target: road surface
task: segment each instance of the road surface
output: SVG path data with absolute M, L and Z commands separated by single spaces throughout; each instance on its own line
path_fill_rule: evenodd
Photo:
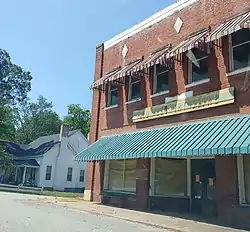
M 42 201 L 38 201 L 36 196 L 20 194 L 8 193 L 0 192 L 0 231 L 5 232 L 70 232 L 120 232 L 167 232 L 165 230 L 122 220 L 101 215 L 94 215 L 87 212 L 83 212 L 71 209 L 58 204 L 53 204 Z

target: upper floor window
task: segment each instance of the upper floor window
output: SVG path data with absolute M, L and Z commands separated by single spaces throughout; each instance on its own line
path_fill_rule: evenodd
M 154 93 L 158 93 L 169 90 L 168 89 L 168 69 L 165 67 L 161 65 L 157 65 L 155 66 L 154 83 Z
M 109 85 L 108 93 L 107 102 L 107 107 L 114 106 L 118 104 L 118 89 L 117 87 L 113 85 Z
M 45 180 L 51 180 L 52 166 L 46 166 L 46 169 Z
M 73 168 L 68 168 L 67 177 L 67 181 L 71 182 L 72 180 L 72 178 Z
M 244 68 L 250 66 L 250 30 L 248 29 L 242 29 L 235 33 L 233 33 L 230 37 L 229 35 L 229 40 L 231 40 L 229 44 L 231 44 L 231 71 Z
M 208 55 L 206 52 L 196 48 L 194 48 L 188 52 L 188 69 L 189 71 L 188 76 L 189 76 L 188 80 L 189 84 L 191 83 L 200 81 L 209 77 L 208 68 Z
M 133 77 L 132 75 L 129 80 L 129 84 L 128 97 L 128 101 L 135 100 L 135 99 L 139 99 L 141 94 L 140 92 L 141 84 L 140 79 L 137 77 Z

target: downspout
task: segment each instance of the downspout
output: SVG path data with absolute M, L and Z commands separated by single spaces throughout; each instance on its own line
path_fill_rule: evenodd
M 56 178 L 57 168 L 58 159 L 60 155 L 61 149 L 61 142 L 63 141 L 59 141 L 59 146 L 58 151 L 56 157 L 55 165 L 53 179 L 52 187 L 54 191 L 55 182 Z
M 97 141 L 99 137 L 99 128 L 100 116 L 101 100 L 101 92 L 102 91 L 98 90 L 98 100 L 97 107 L 98 105 L 97 114 L 97 124 L 95 134 L 95 141 Z M 90 201 L 93 201 L 93 195 L 95 178 L 96 162 L 98 161 L 93 161 L 92 177 L 91 190 L 91 197 Z M 104 46 L 102 43 L 102 49 L 101 64 L 99 76 L 98 80 L 99 79 L 102 77 L 103 69 L 104 53 Z

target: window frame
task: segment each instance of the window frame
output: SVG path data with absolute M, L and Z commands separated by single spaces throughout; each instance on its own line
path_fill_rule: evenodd
M 186 161 L 187 169 L 186 167 L 187 172 L 187 176 L 186 174 L 187 179 L 187 183 L 186 185 L 187 189 L 186 193 L 187 192 L 186 196 L 168 195 L 159 195 L 155 194 L 155 185 L 156 179 L 155 181 L 156 174 L 156 170 L 155 160 L 158 158 L 152 158 L 151 161 L 150 182 L 150 187 L 149 196 L 168 197 L 175 197 L 186 198 L 190 198 L 191 196 L 191 183 L 192 185 L 191 178 L 191 158 L 187 158 Z M 173 160 L 176 158 L 172 158 Z
M 114 85 L 109 84 L 108 87 L 108 94 L 107 98 L 106 107 L 109 108 L 118 106 L 118 100 L 116 104 L 111 105 L 111 98 L 112 100 L 111 96 L 112 92 L 113 92 L 117 91 L 117 97 L 118 99 L 118 88 L 117 86 L 113 88 L 111 87 Z
M 157 65 L 158 65 L 160 64 L 155 64 L 154 67 L 154 72 L 153 87 L 153 94 L 158 94 L 166 92 L 169 92 L 169 86 L 168 84 L 168 89 L 166 90 L 161 91 L 157 91 L 158 77 L 158 75 L 165 74 L 163 73 L 168 73 L 169 76 L 169 70 L 166 70 L 162 72 L 158 73 L 157 72 Z M 168 75 L 168 79 L 169 81 L 169 77 Z
M 45 175 L 45 179 L 46 181 L 50 181 L 52 176 L 52 165 L 46 165 Z M 48 168 L 50 167 L 50 172 L 48 172 Z M 49 175 L 49 178 L 47 178 L 47 175 Z
M 140 83 L 140 89 L 141 90 L 141 79 L 137 77 L 133 76 L 130 76 L 129 79 L 129 85 L 128 94 L 128 98 L 127 100 L 128 102 L 140 100 L 141 98 L 141 96 L 140 97 L 136 98 L 133 98 L 132 100 L 132 85 L 137 84 L 139 81 Z M 136 80 L 132 81 L 133 78 L 136 78 Z M 141 95 L 141 92 L 142 91 L 140 91 L 140 95 Z
M 84 179 L 85 175 L 85 171 L 86 170 L 82 169 L 81 168 L 79 178 L 79 182 L 84 182 L 84 181 L 85 177 Z M 81 175 L 82 173 L 83 171 L 83 175 Z
M 189 82 L 185 85 L 190 85 L 194 83 L 204 82 L 205 80 L 209 80 L 209 75 L 208 77 L 197 81 L 193 81 L 193 74 L 192 76 L 193 68 L 193 63 L 189 58 L 187 55 L 188 63 L 188 78 L 187 82 Z M 207 59 L 208 62 L 209 55 L 210 53 L 209 44 L 207 44 L 207 56 L 205 56 L 203 57 L 195 60 L 198 62 L 202 60 Z M 191 51 L 194 49 L 189 50 Z M 209 65 L 208 66 L 209 68 Z
M 135 187 L 135 191 L 131 192 L 133 191 L 128 191 L 124 190 L 125 182 L 126 165 L 126 159 L 123 159 L 124 163 L 123 176 L 123 184 L 122 182 L 123 189 L 119 190 L 113 190 L 109 188 L 110 180 L 110 168 L 111 160 L 106 160 L 105 163 L 104 180 L 104 191 L 115 192 L 125 193 L 130 194 L 136 194 L 136 189 Z M 136 177 L 135 179 L 135 184 L 136 182 Z
M 73 172 L 73 168 L 72 167 L 68 167 L 67 172 L 67 182 L 72 182 Z M 69 174 L 69 170 L 71 170 L 71 174 Z M 71 178 L 70 179 L 68 178 L 70 175 Z
M 250 67 L 250 61 L 248 62 L 248 66 L 247 66 L 243 68 L 235 69 L 234 66 L 234 60 L 233 49 L 237 47 L 239 47 L 246 44 L 250 43 L 250 41 L 235 45 L 236 46 L 233 46 L 232 39 L 232 34 L 229 34 L 228 37 L 229 53 L 229 70 L 230 72 L 234 72 L 239 71 L 245 69 L 249 69 Z M 237 33 L 236 31 L 235 33 Z
M 244 205 L 250 206 L 248 205 L 250 205 L 246 200 L 246 192 L 245 183 L 244 168 L 243 155 L 237 155 L 237 165 L 238 183 L 239 199 L 239 205 L 245 206 Z

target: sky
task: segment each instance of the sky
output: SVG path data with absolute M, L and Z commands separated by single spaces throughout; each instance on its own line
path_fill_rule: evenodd
M 26 71 L 30 71 L 33 77 L 32 84 L 32 89 L 29 95 L 30 101 L 35 101 L 40 94 L 53 103 L 55 111 L 62 117 L 67 115 L 67 105 L 72 104 L 78 104 L 87 109 L 91 109 L 92 97 L 89 87 L 93 81 L 93 77 L 95 58 L 95 49 L 97 45 L 110 39 L 114 36 L 133 26 L 154 13 L 166 7 L 176 0 L 89 0 L 91 1 L 82 0 L 0 0 L 1 24 L 0 48 L 5 49 L 10 55 L 14 63 L 19 65 Z

